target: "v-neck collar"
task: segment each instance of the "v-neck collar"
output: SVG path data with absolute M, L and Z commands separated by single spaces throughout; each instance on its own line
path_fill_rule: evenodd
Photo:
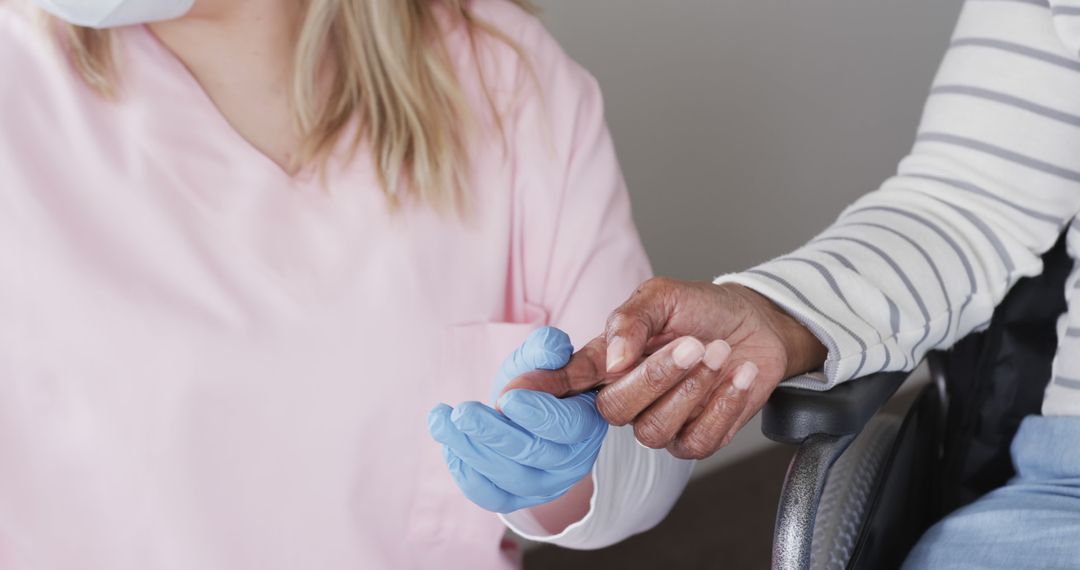
M 140 48 L 144 48 L 154 63 L 168 66 L 170 75 L 174 76 L 194 106 L 205 112 L 205 116 L 210 122 L 214 135 L 226 136 L 226 143 L 242 150 L 260 170 L 266 171 L 272 179 L 293 187 L 300 186 L 304 187 L 318 183 L 319 175 L 310 168 L 303 168 L 295 174 L 290 173 L 240 133 L 228 119 L 188 67 L 145 25 L 132 26 L 132 33 Z

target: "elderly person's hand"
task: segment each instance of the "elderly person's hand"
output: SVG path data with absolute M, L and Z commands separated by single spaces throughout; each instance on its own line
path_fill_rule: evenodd
M 563 396 L 589 391 L 603 385 L 596 400 L 601 415 L 615 426 L 633 423 L 637 440 L 651 448 L 665 448 L 680 458 L 705 458 L 728 443 L 737 431 L 758 411 L 781 380 L 822 366 L 827 350 L 809 330 L 769 300 L 746 287 L 730 284 L 721 285 L 656 278 L 642 284 L 629 300 L 611 314 L 604 334 L 588 343 L 560 370 L 530 372 L 513 380 L 505 389 L 527 388 Z

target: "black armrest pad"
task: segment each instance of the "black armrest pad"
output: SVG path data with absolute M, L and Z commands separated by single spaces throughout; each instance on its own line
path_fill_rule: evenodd
M 910 374 L 905 372 L 891 372 L 871 375 L 846 382 L 826 391 L 816 391 L 787 387 L 782 387 L 775 390 L 762 410 L 762 430 L 765 436 L 775 441 L 786 443 L 801 443 L 812 434 L 824 434 L 836 436 L 853 435 L 861 431 L 866 423 L 891 397 Z

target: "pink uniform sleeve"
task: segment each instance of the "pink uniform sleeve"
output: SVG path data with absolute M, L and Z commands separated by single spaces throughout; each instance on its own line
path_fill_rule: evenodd
M 524 247 L 526 299 L 548 310 L 550 323 L 564 329 L 578 345 L 601 332 L 607 315 L 652 273 L 632 219 L 629 199 L 608 130 L 604 121 L 601 95 L 594 78 L 568 61 L 560 77 L 551 78 L 545 109 L 530 109 L 530 113 L 548 113 L 552 115 L 551 129 L 552 149 L 536 148 L 531 151 L 557 153 L 557 158 L 546 165 L 547 172 L 534 172 L 524 184 L 530 186 L 523 194 Z M 536 160 L 523 156 L 518 164 Z M 543 144 L 546 137 L 537 137 L 535 142 Z
M 602 331 L 607 315 L 652 273 L 632 219 L 628 195 L 603 114 L 603 102 L 596 80 L 566 56 L 546 33 L 538 30 L 535 37 L 523 40 L 527 52 L 534 55 L 533 69 L 544 96 L 524 98 L 513 123 L 516 206 L 515 217 L 522 231 L 520 236 L 524 296 L 527 302 L 547 312 L 549 323 L 565 330 L 578 347 Z M 587 516 L 555 535 L 546 532 L 526 510 L 502 518 L 514 530 L 525 537 L 573 548 L 601 548 L 648 529 L 662 520 L 683 490 L 694 462 L 679 460 L 663 450 L 651 450 L 637 444 L 631 427 L 611 428 L 593 472 L 595 490 Z

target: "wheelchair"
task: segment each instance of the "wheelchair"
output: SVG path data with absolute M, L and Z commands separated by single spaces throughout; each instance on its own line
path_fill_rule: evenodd
M 762 432 L 772 440 L 797 445 L 782 487 L 773 536 L 772 567 L 779 569 L 882 569 L 899 567 L 924 531 L 950 512 L 1005 483 L 1014 474 L 1009 447 L 1023 417 L 1039 413 L 1057 344 L 1056 321 L 1066 310 L 1065 281 L 1073 265 L 1062 238 L 1043 256 L 1044 270 L 1040 275 L 1019 280 L 995 311 L 988 329 L 964 338 L 949 350 L 927 355 L 931 378 L 902 416 L 880 412 L 910 375 L 906 373 L 880 373 L 848 382 L 823 393 L 788 387 L 777 389 L 762 410 Z

